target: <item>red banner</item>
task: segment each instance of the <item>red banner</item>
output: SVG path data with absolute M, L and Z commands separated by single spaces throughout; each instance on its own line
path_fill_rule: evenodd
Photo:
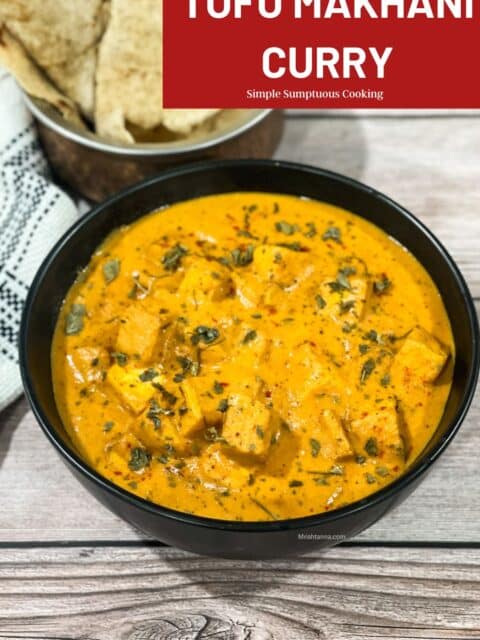
M 480 0 L 164 0 L 164 104 L 169 108 L 470 108 L 480 108 L 480 86 L 478 70 L 480 55 Z

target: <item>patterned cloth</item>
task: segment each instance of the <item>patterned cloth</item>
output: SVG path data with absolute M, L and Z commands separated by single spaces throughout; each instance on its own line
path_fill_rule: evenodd
M 57 187 L 50 182 L 48 166 L 39 146 L 31 116 L 24 105 L 21 93 L 13 79 L 0 68 L 0 411 L 21 394 L 22 389 L 18 365 L 17 341 L 22 308 L 31 282 L 36 271 L 54 243 L 77 218 L 77 209 L 72 200 Z

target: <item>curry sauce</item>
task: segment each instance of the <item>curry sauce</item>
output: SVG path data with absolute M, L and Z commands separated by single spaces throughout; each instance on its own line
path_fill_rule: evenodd
M 128 491 L 166 507 L 207 517 L 248 521 L 294 518 L 332 510 L 367 496 L 398 477 L 422 451 L 440 422 L 450 388 L 455 351 L 449 321 L 438 290 L 425 270 L 409 252 L 375 226 L 349 212 L 322 203 L 289 196 L 253 193 L 233 193 L 188 201 L 160 210 L 114 232 L 100 247 L 69 292 L 59 315 L 52 351 L 54 389 L 59 412 L 80 455 L 101 474 Z

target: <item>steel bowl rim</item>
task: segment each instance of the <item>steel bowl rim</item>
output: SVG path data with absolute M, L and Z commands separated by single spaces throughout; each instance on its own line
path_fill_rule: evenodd
M 138 143 L 124 145 L 104 140 L 91 131 L 86 135 L 82 134 L 81 130 L 75 130 L 67 121 L 63 123 L 60 115 L 58 121 L 52 118 L 38 103 L 35 99 L 24 92 L 23 97 L 32 114 L 45 126 L 61 137 L 93 150 L 113 155 L 123 156 L 131 158 L 149 158 L 153 157 L 164 158 L 187 155 L 208 150 L 213 147 L 221 145 L 242 135 L 261 123 L 272 113 L 274 109 L 251 109 L 255 113 L 240 126 L 219 134 L 197 143 L 181 144 L 175 147 L 173 143 Z
M 427 471 L 445 450 L 454 438 L 463 422 L 472 402 L 478 380 L 480 365 L 480 337 L 478 320 L 473 300 L 463 276 L 455 262 L 441 242 L 418 218 L 388 196 L 354 179 L 332 171 L 305 164 L 276 160 L 217 160 L 192 163 L 163 172 L 158 176 L 144 180 L 119 192 L 96 206 L 73 224 L 70 228 L 57 242 L 39 268 L 30 288 L 23 311 L 19 335 L 19 358 L 21 375 L 26 397 L 41 428 L 54 447 L 76 472 L 113 497 L 142 511 L 186 525 L 196 526 L 221 531 L 261 533 L 280 531 L 309 529 L 328 524 L 360 513 L 398 495 Z M 310 174 L 312 178 L 320 176 L 345 184 L 379 199 L 417 228 L 430 242 L 447 265 L 464 300 L 472 334 L 472 364 L 468 373 L 460 406 L 442 438 L 427 456 L 421 456 L 407 471 L 390 484 L 362 499 L 335 510 L 297 518 L 274 521 L 231 521 L 189 514 L 156 504 L 130 493 L 99 474 L 61 440 L 46 416 L 34 392 L 27 359 L 30 309 L 50 265 L 66 248 L 71 238 L 105 208 L 110 207 L 123 198 L 139 192 L 153 184 L 176 177 L 186 177 L 192 173 L 225 168 L 253 166 L 260 168 L 273 167 L 295 170 Z

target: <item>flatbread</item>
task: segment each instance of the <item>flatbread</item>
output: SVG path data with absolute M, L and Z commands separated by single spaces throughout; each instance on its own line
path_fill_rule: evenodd
M 202 124 L 219 112 L 219 109 L 165 109 L 163 115 L 163 125 L 170 130 L 176 133 L 187 135 L 196 127 Z
M 15 76 L 17 81 L 27 93 L 34 97 L 45 101 L 57 109 L 66 120 L 79 126 L 84 126 L 75 105 L 70 99 L 59 92 L 45 77 L 30 59 L 22 45 L 12 36 L 6 28 L 0 26 L 0 63 L 4 66 Z
M 95 104 L 95 78 L 97 59 L 97 46 L 87 49 L 87 51 L 70 61 L 62 64 L 50 66 L 48 69 L 48 75 L 59 89 L 73 101 L 77 104 L 88 120 L 93 121 Z
M 193 110 L 179 109 L 163 110 L 163 59 L 162 36 L 163 29 L 161 5 L 157 0 L 111 0 L 111 19 L 100 46 L 97 73 L 97 87 L 95 120 L 98 134 L 117 142 L 134 144 L 135 140 L 128 126 L 137 127 L 144 131 L 154 129 L 161 125 L 176 133 L 187 134 L 219 111 L 215 109 L 203 109 Z
M 0 0 L 0 17 L 6 24 L 9 30 L 22 44 L 30 56 L 56 85 L 63 92 L 78 104 L 83 112 L 89 117 L 93 117 L 97 45 L 104 32 L 108 18 L 109 1 L 105 0 L 84 0 L 80 2 L 69 0 Z
M 111 0 L 110 21 L 100 46 L 97 71 L 97 86 L 95 119 L 98 134 L 119 142 L 134 143 L 133 137 L 127 128 L 127 122 L 145 129 L 153 129 L 161 123 L 163 114 L 162 103 L 162 20 L 161 3 L 157 0 Z

